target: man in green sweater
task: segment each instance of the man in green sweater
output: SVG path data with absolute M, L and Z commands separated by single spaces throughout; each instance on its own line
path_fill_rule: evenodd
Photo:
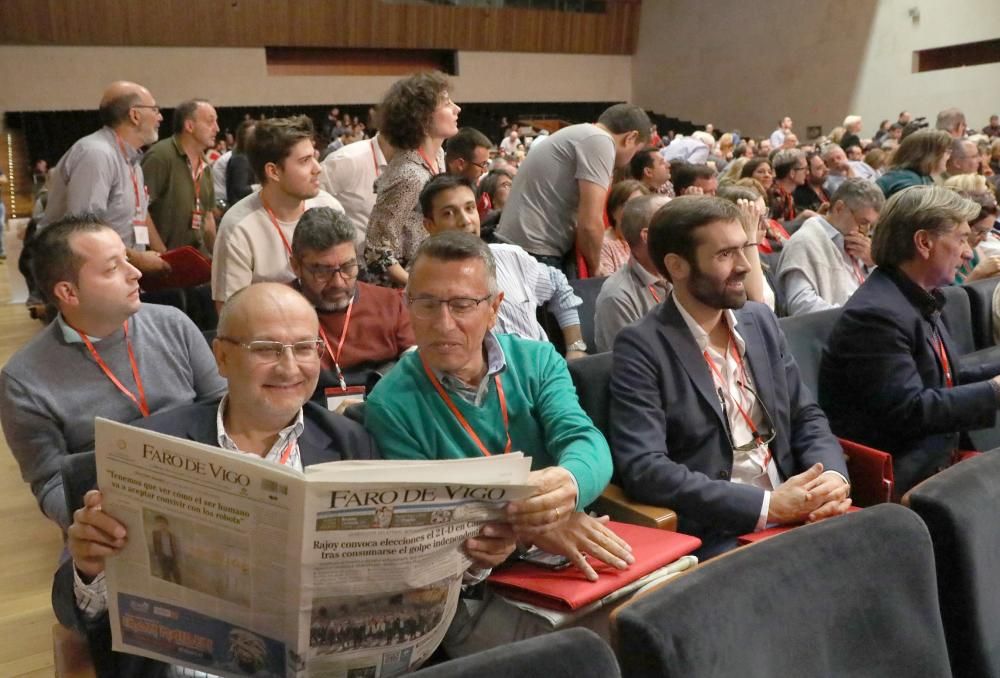
M 495 266 L 489 247 L 473 234 L 451 231 L 432 236 L 423 242 L 412 264 L 406 294 L 418 350 L 405 356 L 371 393 L 366 405 L 366 425 L 388 459 L 454 459 L 521 451 L 534 460 L 530 481 L 538 488 L 534 497 L 509 505 L 507 515 L 521 541 L 567 557 L 591 579 L 598 577 L 585 560 L 586 553 L 622 570 L 633 560 L 628 545 L 603 525 L 607 521 L 591 518 L 580 510 L 595 500 L 610 480 L 612 468 L 609 446 L 580 406 L 565 363 L 550 344 L 491 333 L 503 295 L 497 288 Z

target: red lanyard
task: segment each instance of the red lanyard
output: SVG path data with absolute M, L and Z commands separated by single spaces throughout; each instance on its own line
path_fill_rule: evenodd
M 125 162 L 129 172 L 134 191 L 135 205 L 135 217 L 138 218 L 142 211 L 138 180 L 133 164 L 129 161 L 126 149 L 125 143 L 117 133 L 115 133 L 116 138 L 120 152 Z
M 346 388 L 346 384 L 339 366 L 340 359 L 345 343 L 352 314 L 354 297 L 351 298 L 346 313 L 345 320 L 336 351 L 334 351 L 322 326 L 319 327 L 321 337 L 323 341 L 327 351 L 330 355 L 338 372 L 341 389 Z
M 452 400 L 430 368 L 421 354 L 420 358 L 425 371 L 433 386 L 454 416 L 472 439 L 477 444 L 484 456 L 492 456 L 477 434 Z M 512 447 L 512 443 L 509 431 L 508 411 L 504 393 L 499 375 L 494 376 L 505 429 L 506 439 L 504 454 L 509 453 Z
M 748 413 L 741 403 L 742 397 L 732 398 L 738 412 L 742 417 L 750 430 L 754 440 L 757 441 L 762 439 L 756 427 Z M 718 387 L 728 391 L 728 387 L 707 351 L 703 351 L 703 356 L 713 375 Z M 743 376 L 744 383 L 748 382 L 744 363 L 737 350 L 737 343 L 730 327 L 730 339 L 729 346 Z M 771 453 L 769 448 L 762 465 L 765 471 L 771 459 Z
M 120 382 L 103 360 L 85 333 L 66 323 L 78 333 L 83 342 L 98 365 L 108 379 L 137 406 L 144 417 L 148 417 L 150 412 L 131 343 L 129 338 L 128 321 L 126 320 L 123 324 L 126 346 L 132 373 L 138 392 L 138 398 Z
M 943 341 L 936 329 L 934 331 L 934 346 L 939 358 L 944 375 L 946 387 L 950 388 L 954 386 L 952 372 Z
M 418 148 L 417 150 L 429 172 L 433 175 L 435 175 L 439 173 L 436 161 L 433 165 L 430 160 L 422 148 Z
M 370 140 L 372 156 L 373 163 L 376 175 L 376 177 L 380 176 L 380 172 L 378 160 L 377 161 L 376 144 L 374 138 Z
M 290 457 L 296 443 L 296 440 L 293 438 L 288 444 L 282 454 L 279 461 L 279 465 L 285 465 Z
M 653 284 L 649 284 L 648 288 L 655 302 L 658 303 L 660 302 L 660 299 L 655 290 L 655 288 Z
M 289 242 L 283 232 L 275 215 L 264 199 L 262 192 L 261 191 L 260 198 L 261 202 L 280 238 L 288 255 L 291 256 L 292 252 Z
M 863 284 L 865 282 L 865 278 L 859 263 L 855 257 L 849 255 L 851 259 L 853 266 L 855 276 L 859 283 L 859 284 Z
M 197 168 L 192 168 L 192 178 L 194 187 L 195 201 L 195 209 L 198 213 L 202 212 L 200 200 L 200 189 L 201 187 L 200 182 L 204 169 L 205 162 L 200 157 Z

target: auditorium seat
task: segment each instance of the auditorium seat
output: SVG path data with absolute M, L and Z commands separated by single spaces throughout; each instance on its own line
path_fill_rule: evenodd
M 818 379 L 823 350 L 841 313 L 841 309 L 838 308 L 779 319 L 779 324 L 785 336 L 788 348 L 798 364 L 802 382 L 816 398 L 818 394 Z
M 932 540 L 937 566 L 937 580 L 942 615 L 954 676 L 968 678 L 1000 675 L 1000 589 L 997 585 L 996 562 L 1000 555 L 1000 532 L 997 528 L 997 516 L 1000 512 L 1000 485 L 995 481 L 1000 473 L 1000 452 L 991 452 L 966 460 L 939 473 L 914 487 L 903 499 L 925 522 Z
M 961 356 L 973 353 L 977 348 L 974 340 L 969 296 L 962 286 L 952 285 L 939 288 L 945 300 L 945 305 L 940 316 Z
M 612 637 L 624 678 L 701 678 L 729 676 L 744 678 L 795 676 L 878 678 L 913 676 L 944 678 L 951 675 L 938 600 L 934 558 L 928 530 L 916 514 L 898 505 L 886 504 L 796 529 L 723 555 L 670 582 L 634 598 L 612 614 Z
M 995 288 L 1000 281 L 1000 277 L 994 277 L 983 280 L 975 281 L 962 286 L 969 298 L 972 327 L 974 343 L 977 350 L 994 346 L 992 301 Z
M 596 353 L 595 328 L 596 299 L 606 278 L 605 277 L 571 280 L 570 283 L 576 295 L 582 299 L 583 303 L 578 308 L 583 339 L 588 347 L 588 353 Z
M 449 661 L 417 671 L 413 675 L 422 678 L 464 678 L 468 676 L 479 678 L 618 678 L 621 674 L 614 655 L 609 646 L 592 630 L 581 628 L 572 628 L 520 641 Z
M 609 387 L 613 362 L 613 353 L 605 352 L 568 362 L 568 366 L 582 407 L 594 424 L 609 440 L 610 396 Z M 594 509 L 603 514 L 609 515 L 613 520 L 660 529 L 676 530 L 677 515 L 672 509 L 634 502 L 628 499 L 622 489 L 614 483 L 608 486 L 594 505 Z

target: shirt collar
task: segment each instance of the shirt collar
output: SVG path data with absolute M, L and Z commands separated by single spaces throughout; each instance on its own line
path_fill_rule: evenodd
M 823 227 L 826 234 L 837 246 L 840 250 L 844 251 L 844 237 L 842 233 L 821 215 L 816 215 L 815 217 Z
M 503 350 L 498 340 L 492 332 L 485 334 L 483 345 L 486 351 L 487 373 L 477 386 L 471 386 L 459 379 L 432 367 L 433 372 L 441 384 L 464 399 L 477 405 L 481 404 L 486 392 L 490 378 L 506 370 L 506 362 Z
M 370 141 L 371 145 L 374 149 L 375 158 L 376 162 L 380 169 L 387 167 L 388 163 L 378 142 L 380 138 L 380 133 L 377 133 Z
M 104 128 L 106 132 L 111 138 L 111 142 L 115 148 L 120 150 L 124 146 L 127 163 L 131 165 L 138 164 L 142 156 L 141 149 L 137 149 L 126 142 L 118 143 L 119 136 L 115 130 L 107 126 Z
M 708 350 L 710 345 L 708 335 L 705 331 L 691 315 L 686 310 L 674 294 L 673 296 L 676 306 L 681 316 L 702 352 Z M 732 309 L 725 309 L 723 312 L 723 318 L 730 328 L 731 335 L 735 338 L 740 355 L 745 355 L 745 342 L 736 329 L 737 321 L 735 314 Z
M 656 285 L 666 289 L 667 285 L 666 281 L 650 272 L 635 259 L 634 255 L 630 255 L 628 265 L 632 274 L 642 286 Z
M 270 457 L 278 450 L 283 451 L 289 440 L 298 440 L 304 430 L 304 417 L 302 408 L 300 408 L 293 422 L 279 432 L 277 439 L 266 457 Z M 228 393 L 221 400 L 218 407 L 216 421 L 218 446 L 229 451 L 244 453 L 236 444 L 225 429 L 224 420 L 224 415 L 228 400 Z
M 883 266 L 878 269 L 884 272 L 896 285 L 903 294 L 918 310 L 926 319 L 934 321 L 936 314 L 940 314 L 945 302 L 944 296 L 937 288 L 929 292 L 917 284 L 904 273 L 897 269 Z
M 56 317 L 56 322 L 60 329 L 64 340 L 67 344 L 80 343 L 84 343 L 81 335 L 66 322 L 60 312 Z M 88 335 L 89 342 L 94 343 L 101 341 L 101 338 Z

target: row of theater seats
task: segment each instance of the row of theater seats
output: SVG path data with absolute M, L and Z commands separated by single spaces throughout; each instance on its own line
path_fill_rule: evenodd
M 881 678 L 903 676 L 976 678 L 1000 675 L 1000 588 L 995 585 L 994 566 L 1000 547 L 995 515 L 1000 512 L 1000 455 L 983 455 L 953 467 L 918 485 L 904 499 L 905 506 L 886 504 L 791 531 L 713 559 L 677 579 L 639 594 L 611 614 L 613 649 L 591 631 L 576 629 L 558 632 L 423 669 L 414 674 L 423 678 L 614 678 L 741 676 L 791 676 Z M 89 676 L 82 639 L 62 627 L 55 628 L 57 676 Z

